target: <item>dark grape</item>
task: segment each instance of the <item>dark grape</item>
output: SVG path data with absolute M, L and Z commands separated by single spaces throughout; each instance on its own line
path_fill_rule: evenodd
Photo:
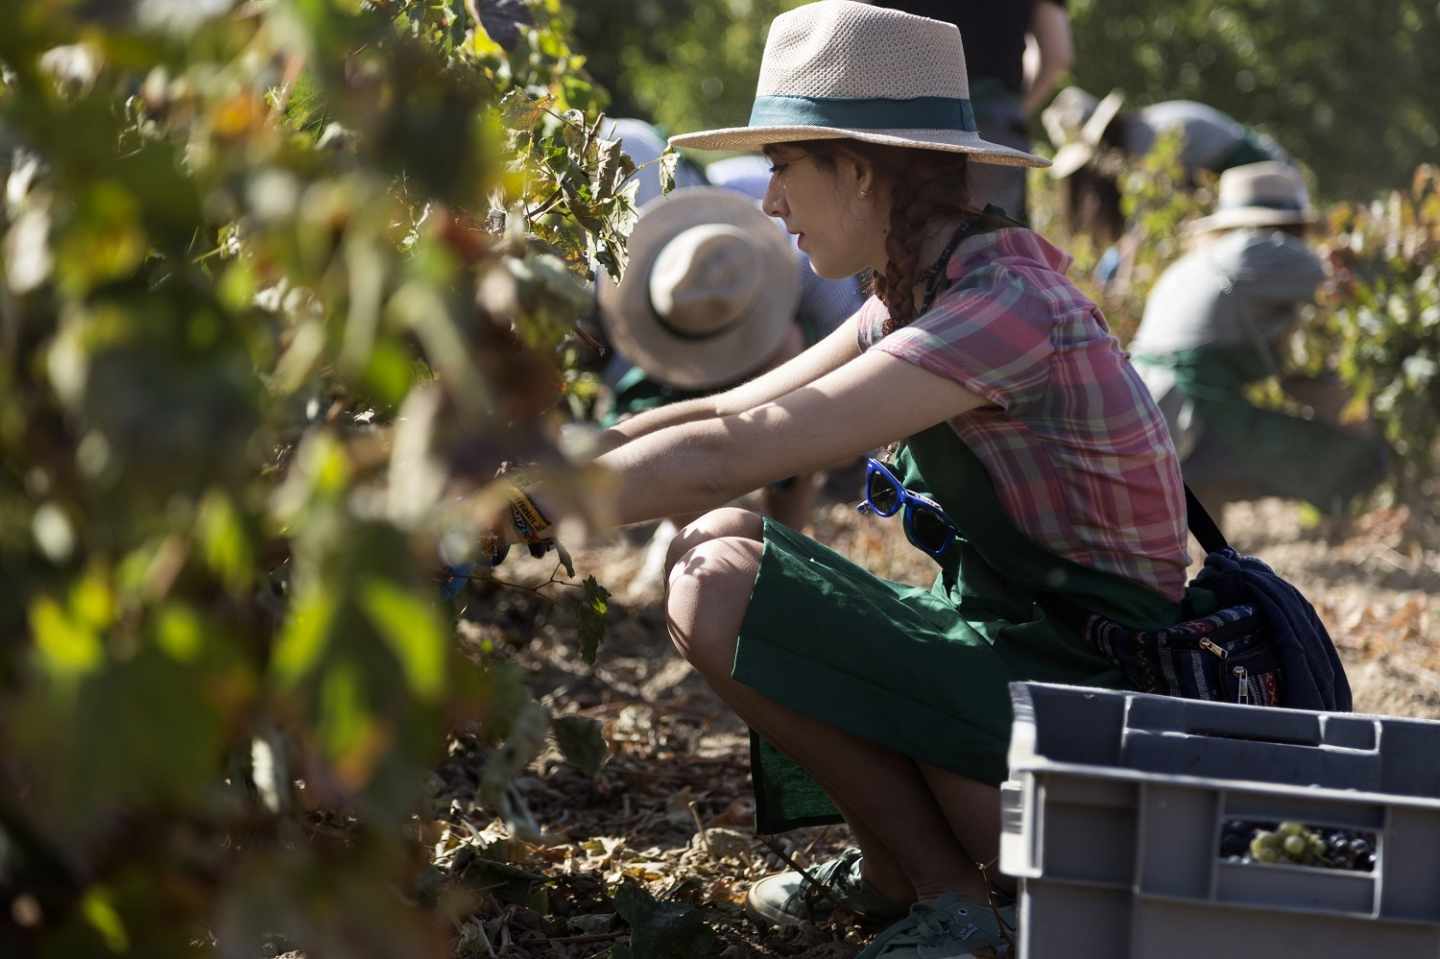
M 1220 856 L 1225 857 L 1240 856 L 1249 848 L 1249 836 L 1242 833 L 1224 833 L 1221 838 L 1220 847 Z

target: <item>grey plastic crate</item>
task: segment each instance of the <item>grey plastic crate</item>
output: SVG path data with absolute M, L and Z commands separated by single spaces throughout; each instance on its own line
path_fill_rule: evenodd
M 1296 955 L 1317 959 L 1440 957 L 1440 722 L 1262 708 L 1039 683 L 1011 684 L 1015 716 L 1009 759 L 1011 778 L 1003 787 L 1002 870 L 1021 879 L 1021 959 L 1094 957 L 1148 959 L 1276 959 Z M 1374 832 L 1377 862 L 1372 873 L 1227 861 L 1218 855 L 1221 827 L 1229 819 L 1289 821 Z

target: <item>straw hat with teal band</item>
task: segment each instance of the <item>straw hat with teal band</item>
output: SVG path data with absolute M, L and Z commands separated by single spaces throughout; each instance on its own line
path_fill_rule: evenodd
M 978 133 L 969 96 L 960 32 L 951 24 L 849 0 L 823 0 L 783 13 L 772 22 L 763 57 L 755 101 L 748 125 L 674 136 L 671 145 L 698 149 L 753 150 L 768 144 L 808 140 L 849 138 L 891 146 L 962 153 L 981 163 L 1043 167 L 1047 162 L 1040 157 L 984 140 Z

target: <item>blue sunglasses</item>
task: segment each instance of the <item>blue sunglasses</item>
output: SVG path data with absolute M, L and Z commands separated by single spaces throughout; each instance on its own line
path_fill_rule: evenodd
M 903 528 L 910 543 L 935 559 L 945 553 L 958 537 L 958 530 L 935 501 L 907 490 L 896 476 L 882 463 L 872 458 L 866 458 L 865 501 L 856 507 L 861 513 L 890 517 L 904 509 Z

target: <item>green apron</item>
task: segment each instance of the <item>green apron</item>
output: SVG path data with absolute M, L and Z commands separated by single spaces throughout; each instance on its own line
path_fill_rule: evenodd
M 1374 488 L 1384 475 L 1386 451 L 1380 439 L 1355 434 L 1322 420 L 1307 419 L 1254 405 L 1245 398 L 1245 387 L 1272 375 L 1272 370 L 1257 350 L 1247 347 L 1204 347 L 1167 354 L 1132 356 L 1138 367 L 1161 367 L 1173 374 L 1175 387 L 1191 405 L 1189 428 L 1195 437 L 1181 464 L 1186 479 L 1199 497 L 1215 511 L 1225 502 L 1274 497 L 1303 500 L 1324 511 L 1338 511 L 1351 499 Z
M 1004 780 L 1012 717 L 1007 683 L 1023 679 L 1122 688 L 1122 674 L 1069 626 L 1077 610 L 1091 610 L 1137 628 L 1169 625 L 1181 620 L 1181 607 L 1141 584 L 1060 558 L 1035 543 L 1009 520 L 981 461 L 946 423 L 909 438 L 896 457 L 896 471 L 908 488 L 938 500 L 962 534 L 943 558 L 941 572 L 929 590 L 883 580 L 814 541 L 767 519 L 760 568 L 736 648 L 732 677 L 783 705 L 913 758 L 991 785 Z M 803 769 L 752 732 L 752 765 L 757 831 L 766 833 L 841 820 L 832 802 Z

